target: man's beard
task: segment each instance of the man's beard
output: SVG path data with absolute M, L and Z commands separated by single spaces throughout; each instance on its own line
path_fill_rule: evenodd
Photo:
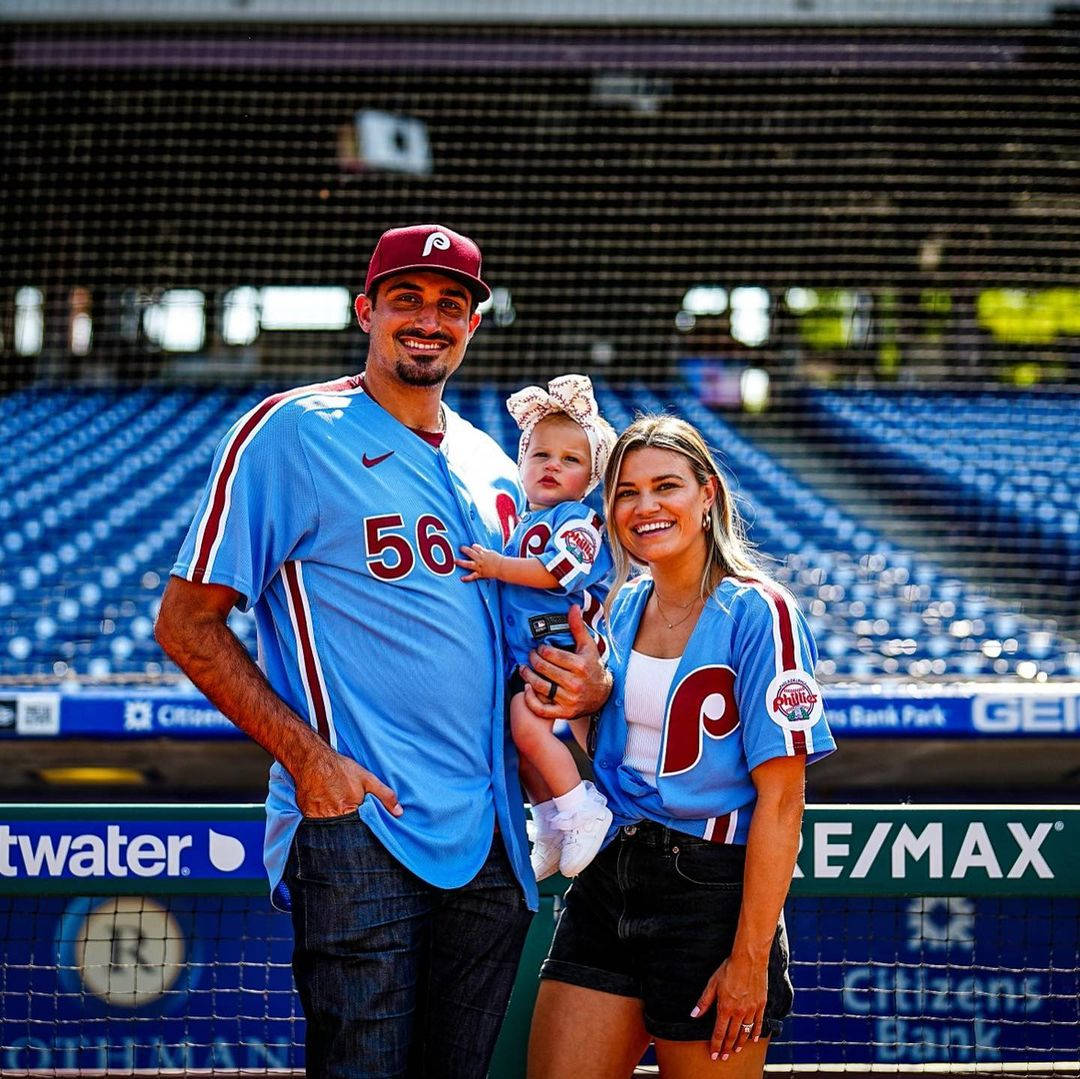
M 396 364 L 396 375 L 405 384 L 417 387 L 432 387 L 444 383 L 448 377 L 449 372 L 446 364 L 432 362 L 426 365 L 418 361 L 410 362 L 399 359 Z

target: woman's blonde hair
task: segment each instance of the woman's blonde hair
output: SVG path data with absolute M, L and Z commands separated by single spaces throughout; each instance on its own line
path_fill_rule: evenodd
M 745 533 L 745 527 L 736 507 L 730 488 L 699 431 L 685 420 L 666 414 L 640 415 L 623 431 L 612 450 L 607 466 L 604 483 L 604 506 L 610 545 L 614 562 L 615 576 L 609 595 L 609 604 L 629 577 L 631 559 L 615 533 L 614 518 L 616 488 L 624 457 L 631 451 L 644 448 L 655 448 L 675 452 L 686 458 L 698 483 L 703 486 L 712 478 L 716 480 L 716 496 L 709 510 L 708 527 L 705 531 L 707 554 L 701 581 L 701 596 L 707 597 L 726 575 L 747 576 L 767 583 L 769 578 Z

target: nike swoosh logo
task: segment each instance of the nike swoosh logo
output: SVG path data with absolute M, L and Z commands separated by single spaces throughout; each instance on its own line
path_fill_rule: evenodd
M 375 458 L 369 458 L 365 453 L 362 457 L 362 462 L 364 466 L 370 468 L 376 466 L 387 459 L 394 454 L 395 451 L 390 451 Z

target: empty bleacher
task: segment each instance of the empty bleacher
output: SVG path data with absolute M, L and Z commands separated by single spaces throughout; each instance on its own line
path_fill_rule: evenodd
M 1080 672 L 1080 647 L 1058 634 L 1054 621 L 1028 618 L 943 570 L 932 561 L 888 541 L 797 478 L 765 450 L 746 439 L 687 390 L 675 386 L 663 394 L 639 385 L 618 396 L 648 410 L 668 409 L 690 420 L 703 432 L 729 473 L 754 543 L 775 561 L 771 572 L 797 596 L 815 634 L 821 657 L 819 674 L 826 679 L 898 676 L 925 678 L 1077 676 Z M 630 416 L 613 412 L 617 402 L 608 396 L 602 403 L 620 423 Z
M 179 674 L 153 641 L 153 622 L 162 588 L 205 483 L 215 446 L 231 422 L 268 392 L 266 388 L 38 389 L 23 390 L 0 400 L 0 673 L 7 680 L 78 677 L 168 678 Z M 1050 622 L 1027 618 L 912 553 L 890 543 L 801 481 L 678 385 L 662 393 L 641 384 L 618 387 L 599 384 L 600 407 L 617 428 L 628 423 L 636 409 L 672 408 L 699 426 L 730 472 L 754 542 L 774 560 L 773 573 L 798 596 L 817 638 L 825 679 L 893 676 L 950 678 L 1018 675 L 1024 678 L 1080 676 L 1080 649 Z M 513 457 L 518 435 L 503 406 L 507 387 L 451 385 L 446 402 L 495 436 Z M 233 628 L 254 649 L 254 621 L 236 611 Z
M 900 489 L 915 511 L 978 546 L 1000 563 L 1048 586 L 1075 595 L 1080 591 L 1080 394 L 999 391 L 972 393 L 859 390 L 817 390 L 808 395 L 810 409 L 836 439 L 846 439 L 865 466 Z

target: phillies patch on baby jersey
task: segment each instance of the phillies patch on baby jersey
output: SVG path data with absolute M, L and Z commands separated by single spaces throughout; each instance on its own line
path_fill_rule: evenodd
M 564 532 L 562 536 L 562 542 L 568 553 L 579 563 L 591 563 L 595 561 L 599 548 L 599 538 L 596 529 L 573 528 Z
M 586 623 L 597 642 L 602 656 L 606 648 L 601 633 L 602 608 L 608 592 L 613 563 L 603 532 L 603 521 L 589 506 L 578 502 L 565 502 L 552 507 L 527 511 L 504 546 L 504 553 L 512 557 L 535 557 L 555 578 L 556 586 L 550 589 L 539 589 L 507 584 L 502 589 L 503 624 L 509 650 L 516 664 L 527 664 L 529 652 L 539 643 L 532 631 L 537 616 L 565 615 L 573 604 L 580 605 Z M 574 640 L 568 632 L 557 632 L 548 637 L 549 643 L 572 649 Z

